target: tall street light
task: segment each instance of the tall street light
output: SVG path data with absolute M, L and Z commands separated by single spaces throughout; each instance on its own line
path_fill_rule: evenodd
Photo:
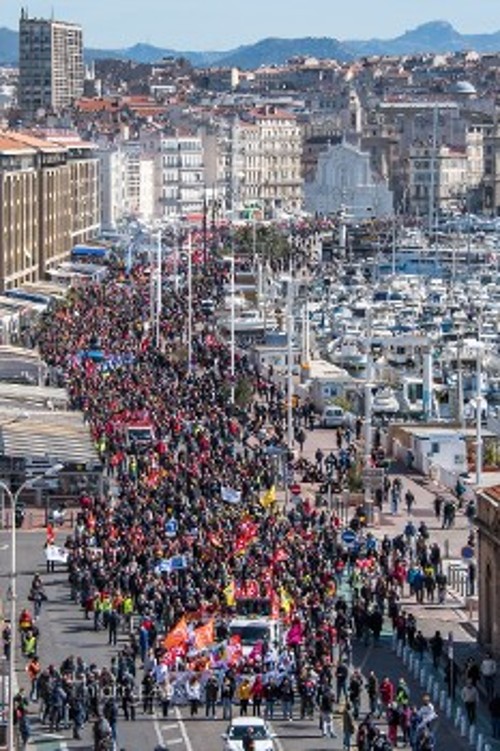
M 14 718 L 14 692 L 15 670 L 16 626 L 17 573 L 16 533 L 15 512 L 20 497 L 23 491 L 35 485 L 39 480 L 56 475 L 64 467 L 60 463 L 50 468 L 41 476 L 37 478 L 29 478 L 13 493 L 6 483 L 0 480 L 0 490 L 8 496 L 11 506 L 11 555 L 10 578 L 10 626 L 11 634 L 9 660 L 9 675 L 8 729 L 8 749 L 16 749 Z

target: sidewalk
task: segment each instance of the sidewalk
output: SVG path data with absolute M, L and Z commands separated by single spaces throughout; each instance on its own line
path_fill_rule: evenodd
M 412 690 L 412 701 L 419 704 L 423 693 L 431 689 L 440 718 L 438 725 L 438 751 L 474 749 L 480 751 L 489 743 L 491 751 L 500 751 L 500 743 L 491 740 L 488 704 L 483 686 L 479 685 L 480 698 L 477 726 L 471 730 L 463 718 L 463 707 L 460 698 L 452 705 L 446 701 L 443 670 L 435 672 L 427 654 L 421 666 L 415 666 L 413 659 L 407 651 L 404 660 L 392 648 L 393 642 L 390 624 L 386 622 L 383 637 L 383 646 L 367 648 L 357 644 L 354 651 L 354 665 L 362 667 L 364 672 L 373 668 L 379 676 L 384 673 L 397 682 L 403 676 Z M 452 588 L 449 577 L 445 604 L 427 603 L 417 604 L 406 588 L 402 603 L 403 609 L 413 613 L 424 636 L 429 639 L 439 629 L 446 643 L 452 632 L 454 661 L 460 672 L 468 657 L 472 657 L 480 664 L 485 652 L 477 642 L 477 611 L 470 614 L 467 606 L 468 599 L 461 590 Z M 461 552 L 467 541 L 471 526 L 462 511 L 457 511 L 454 527 L 443 530 L 434 513 L 434 500 L 437 493 L 450 497 L 451 491 L 400 464 L 392 464 L 389 473 L 391 478 L 399 476 L 403 484 L 402 497 L 409 487 L 416 498 L 411 517 L 417 526 L 424 520 L 430 534 L 430 540 L 438 543 L 442 552 L 444 573 L 448 576 L 450 566 L 465 567 Z M 409 516 L 403 501 L 395 515 L 391 514 L 386 503 L 371 529 L 379 539 L 387 534 L 391 539 L 402 533 Z M 313 462 L 316 449 L 320 447 L 325 455 L 336 448 L 334 431 L 315 430 L 308 433 L 302 456 Z M 302 485 L 302 494 L 313 500 L 318 487 L 313 484 Z M 457 698 L 463 684 L 459 678 L 456 691 Z
M 467 658 L 472 657 L 479 665 L 485 655 L 485 651 L 477 642 L 477 611 L 471 619 L 468 607 L 468 598 L 461 592 L 449 587 L 445 604 L 441 605 L 429 603 L 417 604 L 413 598 L 404 597 L 404 607 L 415 615 L 418 626 L 428 639 L 439 629 L 446 642 L 449 633 L 453 633 L 453 647 L 454 661 L 461 675 Z M 443 530 L 434 513 L 433 503 L 436 493 L 450 494 L 449 489 L 443 488 L 420 475 L 408 472 L 398 465 L 391 474 L 400 476 L 403 484 L 403 496 L 406 488 L 410 487 L 415 495 L 416 501 L 412 516 L 416 522 L 425 521 L 429 529 L 431 540 L 437 541 L 442 550 L 448 550 L 448 555 L 443 560 L 443 570 L 447 573 L 449 564 L 462 563 L 461 550 L 466 544 L 470 529 L 468 521 L 462 512 L 458 510 L 454 528 Z M 477 730 L 482 733 L 492 749 L 500 749 L 500 742 L 491 740 L 488 702 L 482 681 L 478 683 L 479 698 Z M 380 521 L 380 532 L 394 535 L 395 530 L 399 533 L 404 526 L 408 517 L 406 510 L 401 509 L 395 517 L 383 512 Z M 427 678 L 434 673 L 429 655 L 426 655 L 423 665 Z M 444 676 L 442 671 L 438 674 L 440 691 L 444 690 Z M 459 696 L 463 682 L 459 676 L 456 695 Z M 453 712 L 462 707 L 462 703 L 459 698 L 453 708 Z

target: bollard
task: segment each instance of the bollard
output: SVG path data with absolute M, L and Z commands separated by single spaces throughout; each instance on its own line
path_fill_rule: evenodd
M 409 672 L 412 672 L 414 660 L 414 656 L 412 651 L 407 654 L 407 658 L 406 662 L 408 669 Z
M 396 652 L 397 652 L 397 635 L 395 632 L 392 634 L 391 643 L 391 651 Z
M 468 728 L 467 721 L 466 717 L 462 715 L 461 718 L 460 729 L 460 733 L 462 737 L 466 737 L 468 732 Z
M 426 670 L 420 663 L 419 668 L 418 677 L 419 681 L 422 686 L 425 686 L 428 679 Z
M 404 645 L 402 648 L 402 659 L 405 665 L 409 664 L 408 663 L 408 658 L 409 654 L 407 645 Z
M 447 699 L 445 690 L 440 690 L 439 693 L 439 698 L 438 702 L 440 706 L 444 709 L 446 706 L 446 699 Z
M 415 679 L 419 680 L 420 668 L 420 662 L 418 658 L 414 658 L 413 670 L 413 674 L 415 678 Z
M 461 726 L 462 715 L 461 708 L 457 707 L 455 713 L 454 725 L 458 728 Z
M 476 751 L 483 751 L 484 737 L 483 735 L 480 731 L 477 736 L 476 749 Z
M 33 528 L 33 514 L 31 511 L 28 516 L 28 528 L 31 529 Z
M 397 655 L 400 659 L 402 657 L 403 653 L 403 645 L 402 640 L 397 640 Z
M 470 745 L 474 746 L 476 741 L 476 728 L 475 724 L 469 726 L 468 738 Z
M 488 742 L 484 747 L 484 751 L 492 751 L 491 746 Z
M 450 720 L 452 718 L 453 710 L 453 705 L 452 700 L 449 696 L 446 699 L 445 709 L 446 715 Z
M 433 692 L 434 684 L 434 680 L 433 676 L 429 675 L 427 678 L 426 686 L 425 689 L 426 691 L 430 696 Z
M 439 703 L 440 696 L 440 692 L 438 683 L 434 682 L 432 689 L 432 699 L 435 704 Z

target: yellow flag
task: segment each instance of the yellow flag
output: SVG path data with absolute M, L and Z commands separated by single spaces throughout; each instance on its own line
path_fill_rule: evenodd
M 281 586 L 280 590 L 280 606 L 283 611 L 288 615 L 291 610 L 293 606 L 293 599 L 289 593 Z
M 260 499 L 260 503 L 263 508 L 268 508 L 274 504 L 276 500 L 276 489 L 274 485 L 261 495 Z

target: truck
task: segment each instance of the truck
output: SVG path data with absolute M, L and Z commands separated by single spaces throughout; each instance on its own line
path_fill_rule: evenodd
M 282 640 L 282 630 L 280 621 L 270 617 L 263 616 L 257 617 L 235 617 L 228 624 L 229 637 L 240 637 L 243 656 L 247 657 L 256 646 L 260 643 L 264 643 L 274 647 L 279 647 Z
M 281 646 L 283 635 L 282 624 L 272 600 L 272 596 L 236 596 L 235 608 L 236 612 L 228 624 L 229 637 L 240 637 L 243 655 L 248 656 L 254 647 L 260 643 L 266 643 L 270 646 L 277 647 Z M 244 590 L 239 590 L 243 594 Z

